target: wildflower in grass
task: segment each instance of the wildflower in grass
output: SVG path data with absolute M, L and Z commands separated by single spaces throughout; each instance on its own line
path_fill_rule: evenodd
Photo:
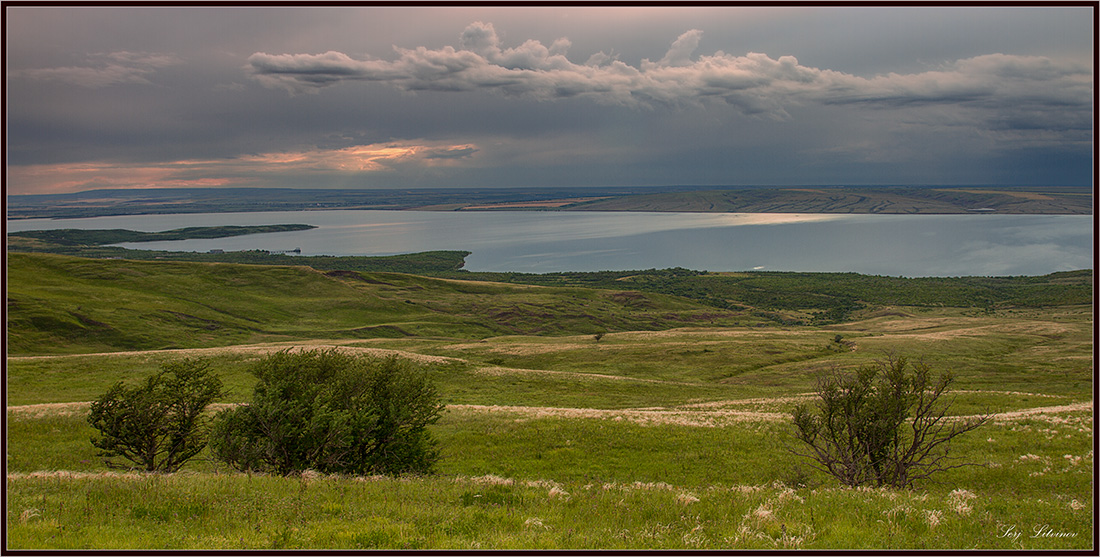
M 962 500 L 968 500 L 976 498 L 978 496 L 973 493 L 965 489 L 959 488 L 954 490 L 949 494 L 949 498 L 953 499 Z
M 1072 499 L 1067 505 L 1070 509 L 1075 511 L 1079 511 L 1086 508 L 1086 506 L 1075 499 Z
M 759 521 L 764 521 L 768 520 L 772 518 L 774 514 L 768 503 L 763 503 L 751 512 L 752 517 Z
M 952 509 L 958 514 L 964 516 L 968 515 L 972 509 L 968 503 L 968 501 L 977 497 L 974 493 L 960 488 L 951 492 L 948 497 L 948 502 Z
M 739 485 L 734 487 L 730 488 L 742 494 L 749 494 L 754 493 L 765 489 L 761 486 Z
M 694 495 L 686 492 L 682 492 L 677 495 L 677 501 L 682 504 L 686 505 L 700 501 L 700 499 Z
M 699 524 L 690 531 L 685 533 L 682 537 L 682 539 L 685 545 L 693 547 L 701 547 L 705 544 L 706 538 L 703 532 L 703 525 Z
M 910 506 L 906 505 L 901 505 L 884 511 L 881 513 L 891 520 L 895 519 L 897 515 L 901 514 L 906 516 L 914 510 Z
M 385 480 L 390 479 L 389 477 L 378 474 L 373 475 L 365 476 L 357 476 L 353 479 L 356 481 L 363 482 L 371 482 Z
M 571 495 L 565 491 L 560 488 L 555 486 L 548 491 L 548 497 L 552 499 L 566 499 Z
M 514 484 L 514 480 L 511 479 L 489 474 L 483 476 L 471 478 L 474 483 L 485 485 L 501 485 L 510 486 Z
M 647 490 L 652 490 L 656 489 L 663 490 L 672 490 L 673 486 L 667 483 L 663 482 L 652 482 L 644 483 L 639 481 L 635 481 L 632 486 L 634 489 Z
M 784 549 L 798 549 L 809 540 L 814 540 L 815 534 L 811 526 L 807 525 L 800 525 L 800 531 L 798 536 L 793 534 L 794 528 L 788 529 L 784 528 L 782 537 L 779 541 Z
M 930 528 L 934 528 L 940 524 L 942 517 L 942 511 L 938 510 L 925 510 L 926 520 Z
M 796 501 L 800 503 L 804 503 L 804 499 L 800 496 L 796 494 L 794 489 L 786 488 L 777 495 L 776 500 L 777 503 L 782 504 L 787 501 Z

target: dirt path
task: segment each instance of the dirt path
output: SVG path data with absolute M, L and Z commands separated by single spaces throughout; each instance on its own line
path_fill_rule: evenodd
M 561 418 L 570 419 L 599 419 L 630 422 L 642 425 L 677 425 L 697 427 L 720 427 L 749 422 L 782 422 L 790 419 L 789 412 L 773 412 L 721 409 L 699 410 L 705 408 L 754 404 L 781 404 L 798 400 L 802 397 L 779 397 L 771 399 L 758 398 L 694 404 L 670 408 L 597 409 L 583 408 L 453 404 L 447 406 L 447 411 L 465 413 L 508 414 L 523 419 Z M 38 419 L 53 416 L 81 415 L 87 412 L 91 402 L 72 402 L 68 403 L 50 403 L 7 407 L 8 418 Z M 1079 403 L 1031 408 L 994 414 L 991 418 L 995 423 L 1054 416 L 1061 413 L 1093 411 L 1093 401 Z M 212 409 L 228 408 L 234 404 L 215 404 Z M 976 416 L 959 416 L 960 419 Z
M 645 425 L 669 424 L 702 427 L 718 427 L 747 422 L 778 422 L 791 419 L 788 411 L 767 411 L 787 404 L 808 400 L 814 393 L 798 393 L 784 396 L 727 400 L 687 404 L 675 407 L 608 409 L 454 404 L 447 407 L 450 412 L 510 414 L 520 419 L 557 418 L 582 418 L 624 421 Z M 113 357 L 172 353 L 187 356 L 205 356 L 228 353 L 261 355 L 287 349 L 333 348 L 383 357 L 393 355 L 426 363 L 469 362 L 459 358 L 426 355 L 399 350 L 350 346 L 360 340 L 335 341 L 326 340 L 242 345 L 223 347 L 100 353 L 92 354 L 8 357 L 10 361 L 92 356 Z M 581 380 L 607 380 L 690 385 L 695 384 L 601 374 L 484 366 L 472 373 L 491 375 L 520 374 L 550 374 Z M 67 403 L 49 403 L 7 407 L 8 418 L 37 419 L 53 416 L 83 415 L 88 412 L 91 402 L 71 402 Z M 1092 411 L 1093 401 L 1031 408 L 994 414 L 992 420 L 1001 422 L 1035 418 L 1071 412 Z M 1055 398 L 1064 398 L 1058 395 L 985 390 L 960 392 L 984 393 Z M 234 404 L 214 404 L 211 409 L 221 409 Z
M 700 427 L 719 427 L 748 422 L 783 422 L 791 419 L 790 412 L 775 412 L 732 410 L 690 410 L 701 405 L 676 408 L 619 409 L 613 410 L 598 409 L 483 405 L 451 405 L 446 407 L 452 411 L 513 414 L 526 419 L 553 418 L 572 418 L 609 419 L 615 421 L 627 421 L 643 425 L 678 425 Z M 1093 401 L 1073 404 L 1033 408 L 994 414 L 990 417 L 997 422 L 1005 422 L 1071 412 L 1089 411 L 1093 410 Z M 770 401 L 777 403 L 789 401 L 792 397 L 781 397 Z M 754 404 L 770 402 L 766 399 L 752 399 Z M 721 404 L 733 405 L 739 401 L 725 401 Z M 960 416 L 956 419 L 974 418 L 978 416 Z
M 336 340 L 314 341 L 302 341 L 229 346 L 223 347 L 153 350 L 61 355 L 23 356 L 8 356 L 7 361 L 43 360 L 76 357 L 127 357 L 131 356 L 169 354 L 184 356 L 208 356 L 222 354 L 253 354 L 262 355 L 288 349 L 306 350 L 324 348 L 333 348 L 358 353 L 374 355 L 383 357 L 393 355 L 426 363 L 443 363 L 462 360 L 455 358 L 425 355 L 401 350 L 364 347 L 347 345 L 363 341 L 359 340 L 340 341 Z
M 542 370 L 493 366 L 478 368 L 474 373 L 494 376 L 509 375 L 550 375 L 580 380 L 589 380 L 598 379 L 616 381 L 624 381 L 687 386 L 697 386 L 701 383 L 673 381 L 630 377 L 617 375 L 549 370 Z

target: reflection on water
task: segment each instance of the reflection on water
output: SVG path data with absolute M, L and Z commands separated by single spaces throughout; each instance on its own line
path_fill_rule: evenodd
M 303 212 L 237 213 L 106 217 L 90 219 L 9 221 L 8 231 L 53 228 L 119 228 L 154 231 L 193 226 L 277 224 L 305 223 L 319 227 L 311 230 L 213 239 L 123 244 L 130 248 L 198 251 L 259 249 L 277 251 L 301 248 L 301 255 L 380 255 L 435 250 L 468 250 L 467 270 L 535 272 L 617 270 L 677 267 L 714 271 L 769 270 L 851 272 L 900 276 L 1034 275 L 1093 267 L 1091 216 L 1033 215 L 870 215 L 811 214 L 484 212 L 346 211 L 307 211 Z

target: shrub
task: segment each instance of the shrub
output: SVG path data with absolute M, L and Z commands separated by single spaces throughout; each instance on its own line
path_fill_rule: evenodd
M 92 403 L 88 422 L 102 434 L 90 442 L 100 450 L 99 456 L 125 458 L 144 470 L 152 472 L 175 472 L 188 460 L 198 454 L 206 445 L 207 421 L 202 415 L 208 404 L 225 394 L 221 380 L 211 371 L 208 363 L 201 360 L 186 359 L 162 365 L 159 372 L 147 378 L 144 383 L 136 387 L 129 387 L 120 382 L 115 384 L 102 396 Z M 107 459 L 108 467 L 129 467 Z
M 985 423 L 989 416 L 966 419 L 946 417 L 949 404 L 940 400 L 953 381 L 952 374 L 946 373 L 933 380 L 929 367 L 920 361 L 911 365 L 907 358 L 890 356 L 886 360 L 860 368 L 852 375 L 834 370 L 820 378 L 817 389 L 816 413 L 803 404 L 793 411 L 796 438 L 804 443 L 809 452 L 791 451 L 817 462 L 817 467 L 849 486 L 868 484 L 905 488 L 939 471 L 966 465 L 948 462 L 948 444 L 952 439 Z
M 352 355 L 332 349 L 294 352 L 282 351 L 265 358 L 252 367 L 251 372 L 259 379 L 250 404 L 221 412 L 215 418 L 211 439 L 214 456 L 239 470 L 267 471 L 285 475 L 310 470 L 326 473 L 375 474 L 428 473 L 439 458 L 433 440 L 426 428 L 440 417 L 443 407 L 434 388 L 425 375 L 393 357 L 381 359 Z

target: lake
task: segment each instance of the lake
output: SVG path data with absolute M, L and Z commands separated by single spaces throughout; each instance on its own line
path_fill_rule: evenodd
M 260 249 L 274 251 L 301 249 L 301 255 L 383 255 L 435 250 L 470 250 L 466 268 L 473 271 L 510 271 L 539 273 L 561 271 L 626 270 L 677 267 L 714 271 L 762 270 L 844 272 L 908 277 L 1038 275 L 1050 272 L 1093 268 L 1093 225 L 1091 216 L 970 214 L 966 215 L 901 215 L 690 213 L 461 211 L 457 212 L 336 210 L 283 212 L 144 215 L 53 220 L 41 219 L 7 221 L 8 232 L 58 228 L 120 228 L 144 231 L 159 231 L 192 226 L 283 224 L 310 224 L 319 227 L 313 230 L 212 239 L 120 244 L 128 248 L 188 251 Z

